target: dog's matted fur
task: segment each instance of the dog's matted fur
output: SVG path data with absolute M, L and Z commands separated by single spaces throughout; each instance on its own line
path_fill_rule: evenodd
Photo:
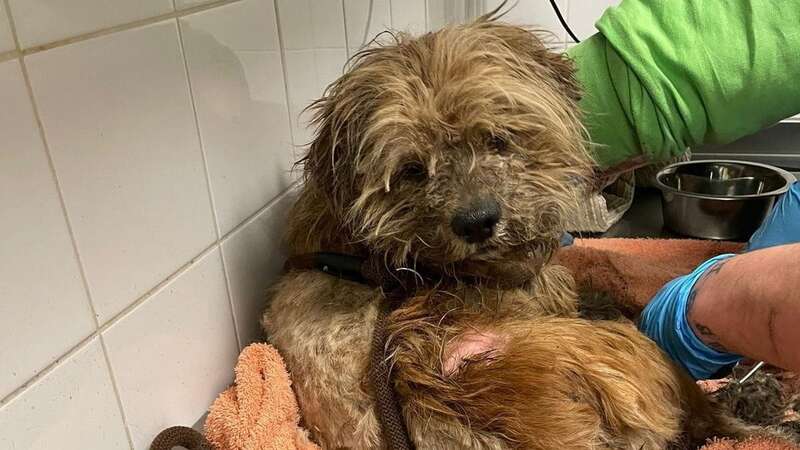
M 737 427 L 716 413 L 694 383 L 629 324 L 578 319 L 571 277 L 563 268 L 548 264 L 562 231 L 562 221 L 575 190 L 589 177 L 591 166 L 577 112 L 578 91 L 569 59 L 548 51 L 534 32 L 484 17 L 471 24 L 450 27 L 416 38 L 400 34 L 394 43 L 358 53 L 347 72 L 314 105 L 317 134 L 304 161 L 306 182 L 288 223 L 292 253 L 331 251 L 381 258 L 390 270 L 412 270 L 421 265 L 438 268 L 442 281 L 423 287 L 388 317 L 394 382 L 412 439 L 418 449 L 470 448 L 475 449 L 660 449 L 671 443 L 696 442 Z M 306 424 L 324 448 L 383 448 L 372 392 L 367 380 L 369 346 L 383 292 L 315 271 L 292 271 L 276 285 L 262 324 L 291 369 Z M 503 289 L 498 281 L 521 270 L 531 274 L 518 286 Z M 469 283 L 458 281 L 459 267 L 468 267 L 485 281 Z

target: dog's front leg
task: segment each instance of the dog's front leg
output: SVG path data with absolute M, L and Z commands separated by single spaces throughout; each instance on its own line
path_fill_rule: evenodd
M 271 292 L 269 305 L 262 319 L 262 323 L 270 341 L 281 353 L 292 376 L 293 384 L 306 426 L 311 431 L 313 438 L 325 448 L 345 448 L 362 449 L 381 448 L 380 429 L 374 412 L 373 401 L 365 382 L 367 376 L 370 342 L 376 321 L 380 294 L 374 289 L 327 275 L 321 272 L 299 272 L 285 275 Z
M 531 291 L 532 299 L 542 310 L 543 314 L 554 315 L 564 317 L 577 317 L 578 313 L 578 297 L 576 292 L 574 279 L 568 269 L 562 266 L 554 264 L 548 264 L 543 266 L 532 282 Z

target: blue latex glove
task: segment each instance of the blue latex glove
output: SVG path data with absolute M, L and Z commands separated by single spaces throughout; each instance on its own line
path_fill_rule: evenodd
M 790 188 L 790 190 L 779 199 L 771 212 L 759 228 L 751 237 L 745 250 L 750 251 L 789 243 L 800 242 L 800 182 L 795 182 Z
M 708 379 L 722 368 L 735 363 L 743 358 L 739 355 L 717 351 L 704 343 L 697 337 L 688 322 L 686 312 L 694 286 L 704 273 L 717 262 L 735 256 L 732 254 L 718 255 L 701 264 L 690 274 L 674 279 L 664 286 L 647 305 L 639 320 L 639 329 L 658 344 L 669 357 L 681 365 L 696 379 Z

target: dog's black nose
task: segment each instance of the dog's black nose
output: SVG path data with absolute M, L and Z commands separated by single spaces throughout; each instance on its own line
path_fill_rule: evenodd
M 494 233 L 494 229 L 500 218 L 500 207 L 496 200 L 492 199 L 482 199 L 470 205 L 471 207 L 463 209 L 457 211 L 451 222 L 451 227 L 454 233 L 465 240 L 470 243 L 478 243 L 483 242 L 492 237 Z

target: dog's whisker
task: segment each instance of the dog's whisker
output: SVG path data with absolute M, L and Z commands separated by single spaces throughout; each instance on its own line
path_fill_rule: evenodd
M 398 271 L 407 271 L 413 273 L 419 284 L 420 285 L 424 284 L 424 279 L 422 275 L 417 271 L 411 268 L 405 267 L 399 267 L 395 270 Z
M 433 248 L 433 247 L 420 237 L 419 234 L 415 234 L 416 239 L 420 241 L 425 247 L 429 248 Z

